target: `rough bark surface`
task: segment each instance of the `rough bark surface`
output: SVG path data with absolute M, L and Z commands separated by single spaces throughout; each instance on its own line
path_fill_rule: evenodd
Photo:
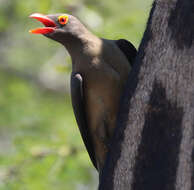
M 194 190 L 194 0 L 155 0 L 151 11 L 146 30 L 143 37 L 133 69 L 129 77 L 127 87 L 122 99 L 118 122 L 105 166 L 100 176 L 100 181 L 99 190 Z

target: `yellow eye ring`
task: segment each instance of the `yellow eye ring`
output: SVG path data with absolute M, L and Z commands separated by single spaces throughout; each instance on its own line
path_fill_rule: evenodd
M 63 15 L 58 17 L 58 22 L 62 25 L 63 25 L 67 24 L 68 20 L 68 16 L 67 15 Z

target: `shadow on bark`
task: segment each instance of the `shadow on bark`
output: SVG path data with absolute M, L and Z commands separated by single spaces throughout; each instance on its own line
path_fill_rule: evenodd
M 138 148 L 138 153 L 136 159 L 135 164 L 132 189 L 139 190 L 147 189 L 152 190 L 175 190 L 175 185 L 176 175 L 178 162 L 178 158 L 182 133 L 181 127 L 183 114 L 183 109 L 178 107 L 175 102 L 173 103 L 167 99 L 166 95 L 166 91 L 160 83 L 155 82 L 148 106 L 147 111 L 145 118 L 145 124 L 143 128 L 142 137 L 141 143 Z

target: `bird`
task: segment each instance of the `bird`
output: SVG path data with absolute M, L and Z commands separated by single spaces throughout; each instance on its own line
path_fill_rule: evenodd
M 29 17 L 39 21 L 45 26 L 43 27 L 30 30 L 29 32 L 33 34 L 41 34 L 62 44 L 68 52 L 72 61 L 71 86 L 71 99 L 75 117 L 84 143 L 93 164 L 97 171 L 101 172 L 105 162 L 106 157 L 116 125 L 117 116 L 119 108 L 119 103 L 129 74 L 133 65 L 137 52 L 132 43 L 125 39 L 111 40 L 98 37 L 90 31 L 87 28 L 79 19 L 72 15 L 63 13 L 46 15 L 39 13 L 32 13 Z

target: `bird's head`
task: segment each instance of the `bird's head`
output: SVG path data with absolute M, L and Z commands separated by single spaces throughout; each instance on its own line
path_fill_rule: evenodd
M 76 37 L 81 34 L 85 32 L 86 32 L 86 30 L 84 26 L 82 25 L 78 19 L 71 15 L 65 14 L 64 14 L 44 15 L 39 13 L 35 13 L 28 16 L 31 18 L 33 18 L 41 22 L 44 26 L 44 27 L 31 30 L 29 32 L 33 34 L 42 34 L 47 37 L 59 42 L 63 44 L 65 44 L 65 40 L 66 41 L 73 38 L 71 37 Z

